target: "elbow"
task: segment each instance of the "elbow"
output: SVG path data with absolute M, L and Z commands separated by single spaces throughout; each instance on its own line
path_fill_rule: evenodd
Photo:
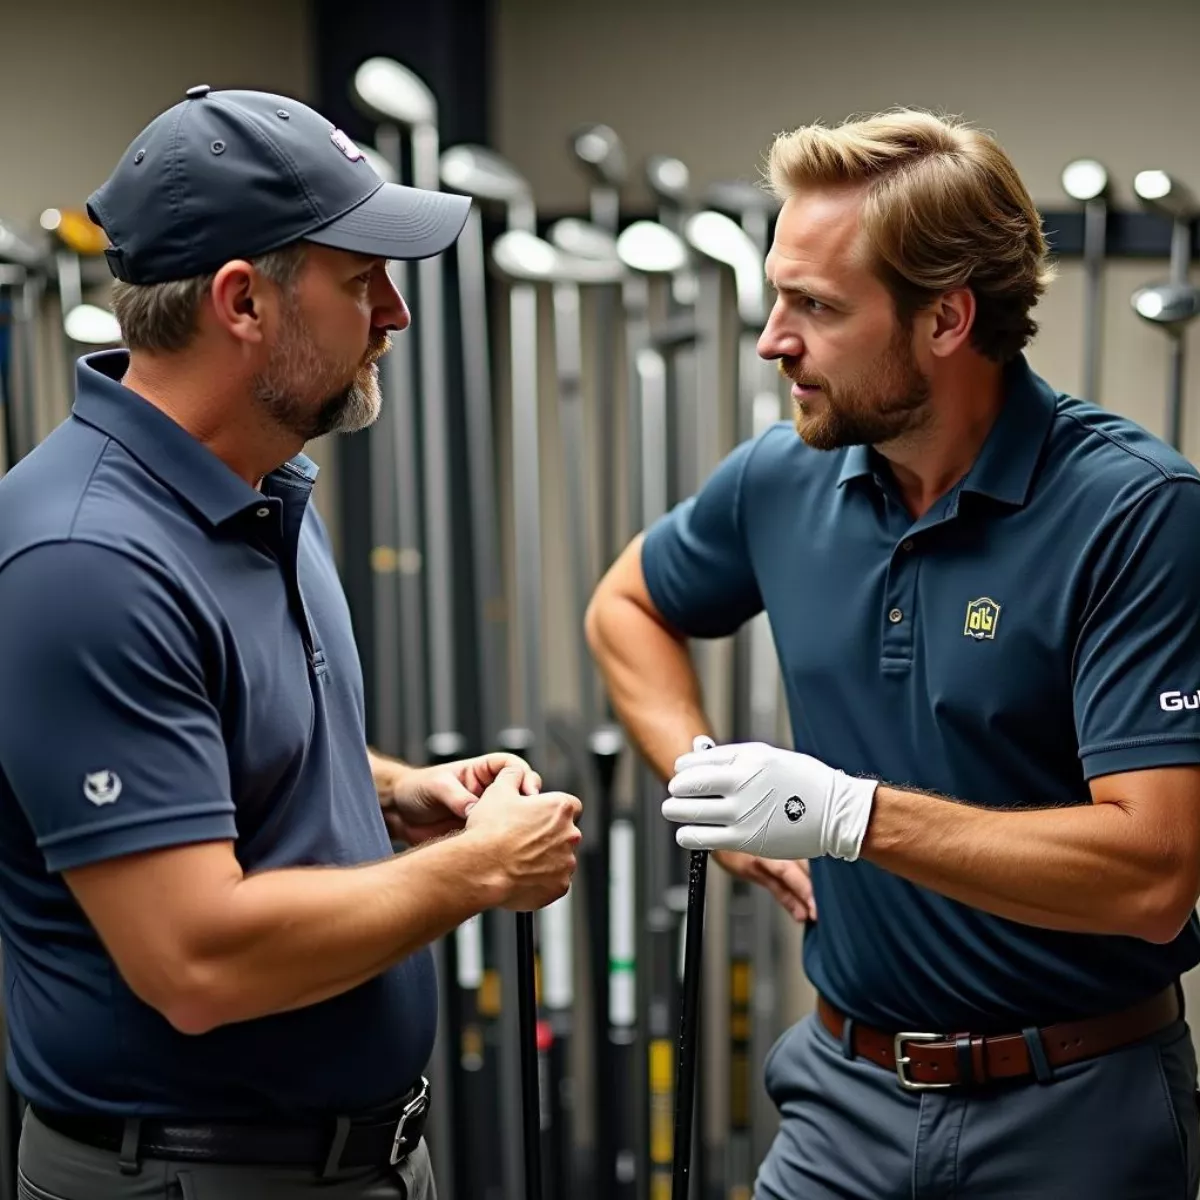
M 1187 869 L 1180 868 L 1167 872 L 1146 889 L 1130 907 L 1132 916 L 1131 927 L 1128 932 L 1141 939 L 1156 944 L 1169 944 L 1179 936 L 1193 916 L 1200 891 L 1200 879 L 1190 863 Z
M 186 1035 L 199 1036 L 237 1019 L 237 1014 L 233 1012 L 233 998 L 213 967 L 198 963 L 181 963 L 168 970 L 157 972 L 153 980 L 130 981 L 130 985 L 139 998 L 162 1015 L 174 1029 Z

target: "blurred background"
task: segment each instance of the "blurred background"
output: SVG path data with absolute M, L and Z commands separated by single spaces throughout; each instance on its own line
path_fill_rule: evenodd
M 372 744 L 420 762 L 503 742 L 527 749 L 551 779 L 590 798 L 584 869 L 572 903 L 540 924 L 546 1150 L 553 1194 L 659 1200 L 670 1163 L 669 1131 L 683 886 L 681 858 L 646 814 L 660 790 L 621 743 L 580 645 L 580 599 L 633 531 L 694 488 L 738 440 L 787 407 L 745 354 L 756 311 L 738 273 L 769 236 L 772 207 L 746 198 L 776 132 L 904 104 L 958 114 L 994 133 L 1012 156 L 1042 214 L 1060 274 L 1035 314 L 1042 328 L 1027 357 L 1052 384 L 1123 414 L 1200 456 L 1200 350 L 1192 300 L 1175 311 L 1162 291 L 1134 299 L 1147 284 L 1186 283 L 1196 247 L 1191 194 L 1200 191 L 1199 5 L 1193 0 L 1018 0 L 996 3 L 769 0 L 435 0 L 255 0 L 169 7 L 149 0 L 0 2 L 0 340 L 9 466 L 69 413 L 75 356 L 111 342 L 103 245 L 77 214 L 140 129 L 194 84 L 267 90 L 313 104 L 406 183 L 426 179 L 477 196 L 477 242 L 402 276 L 415 318 L 407 351 L 390 356 L 389 407 L 377 429 L 312 445 L 321 473 L 315 498 L 332 530 L 364 660 Z M 770 1140 L 773 1117 L 761 1094 L 761 1061 L 776 1035 L 809 1008 L 797 927 L 760 898 L 737 894 L 718 871 L 709 880 L 697 1196 L 748 1200 L 752 1168 Z M 515 1198 L 512 988 L 504 985 L 510 947 L 498 922 L 483 922 L 443 946 L 444 1020 L 437 1064 L 444 1099 L 430 1130 L 445 1200 Z M 707 701 L 722 734 L 789 734 L 776 682 L 751 668 L 762 644 L 697 647 Z M 1093 165 L 1064 182 L 1064 169 L 1081 158 Z M 372 80 L 363 63 L 387 59 Z

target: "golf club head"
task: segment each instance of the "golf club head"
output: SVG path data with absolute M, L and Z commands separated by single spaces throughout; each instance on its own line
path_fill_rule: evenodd
M 577 129 L 572 135 L 570 144 L 573 154 L 591 170 L 599 181 L 616 188 L 624 183 L 627 175 L 626 158 L 623 143 L 611 127 L 601 124 L 590 124 Z
M 617 238 L 617 253 L 623 263 L 632 270 L 646 274 L 670 274 L 680 270 L 688 264 L 688 251 L 683 239 L 659 223 L 646 220 L 632 222 Z
M 492 248 L 492 260 L 497 269 L 510 280 L 531 283 L 611 284 L 621 280 L 623 269 L 619 261 L 601 261 L 568 254 L 537 235 L 521 230 L 509 230 L 497 237 Z
M 529 183 L 508 160 L 486 147 L 467 145 L 458 145 L 447 149 L 440 157 L 440 174 L 443 185 L 454 190 L 478 199 L 507 204 L 530 198 L 531 193 Z
M 655 154 L 648 157 L 645 164 L 645 175 L 648 186 L 657 199 L 666 204 L 680 206 L 686 202 L 690 186 L 690 173 L 686 165 L 679 159 L 671 156 Z
M 1200 288 L 1185 284 L 1168 283 L 1144 287 L 1136 291 L 1131 299 L 1132 307 L 1139 317 L 1153 324 L 1170 328 L 1180 328 L 1200 315 Z
M 351 87 L 351 98 L 366 115 L 408 127 L 437 124 L 437 103 L 432 91 L 413 71 L 390 58 L 378 56 L 365 60 L 355 71 Z
M 30 268 L 39 266 L 43 258 L 36 248 L 28 243 L 9 226 L 0 221 L 0 262 Z
M 1197 214 L 1196 199 L 1185 186 L 1165 171 L 1158 169 L 1138 171 L 1133 184 L 1135 194 L 1145 206 L 1176 219 L 1188 219 Z
M 119 345 L 122 337 L 120 327 L 116 317 L 110 312 L 97 306 L 85 303 L 72 308 L 64 317 L 64 332 L 69 340 L 79 345 L 97 347 Z
M 707 191 L 707 202 L 714 208 L 726 213 L 744 214 L 753 213 L 774 216 L 779 212 L 780 203 L 775 197 L 755 184 L 745 180 L 727 180 L 713 183 Z
M 739 316 L 745 324 L 761 322 L 765 309 L 764 296 L 763 260 L 753 240 L 738 223 L 722 213 L 706 210 L 693 215 L 684 224 L 684 238 L 700 254 L 730 267 L 734 272 Z
M 389 183 L 398 183 L 397 171 L 387 158 L 372 146 L 361 143 L 357 143 L 358 148 L 371 167 L 380 178 Z
M 1109 183 L 1107 170 L 1098 160 L 1082 158 L 1068 163 L 1063 169 L 1061 181 L 1064 192 L 1073 199 L 1084 202 L 1100 198 L 1106 193 Z
M 550 242 L 559 249 L 574 256 L 600 261 L 619 262 L 616 237 L 598 226 L 575 218 L 564 218 L 554 223 L 548 231 Z

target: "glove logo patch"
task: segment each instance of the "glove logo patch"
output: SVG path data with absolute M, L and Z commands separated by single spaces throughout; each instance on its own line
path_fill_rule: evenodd
M 797 796 L 793 795 L 786 800 L 784 807 L 784 811 L 789 821 L 794 822 L 800 821 L 806 813 L 806 807 L 803 801 Z

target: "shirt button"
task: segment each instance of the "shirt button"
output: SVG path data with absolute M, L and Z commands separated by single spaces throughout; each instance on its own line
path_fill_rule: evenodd
M 270 514 L 270 509 L 267 507 L 262 507 L 256 510 L 256 516 L 260 518 L 267 518 Z
M 888 614 L 888 618 L 891 623 L 896 624 L 903 620 L 903 614 L 901 610 L 897 608 L 893 608 Z
M 902 542 L 901 546 L 902 550 L 908 552 L 913 549 L 914 543 L 912 539 L 907 539 Z

